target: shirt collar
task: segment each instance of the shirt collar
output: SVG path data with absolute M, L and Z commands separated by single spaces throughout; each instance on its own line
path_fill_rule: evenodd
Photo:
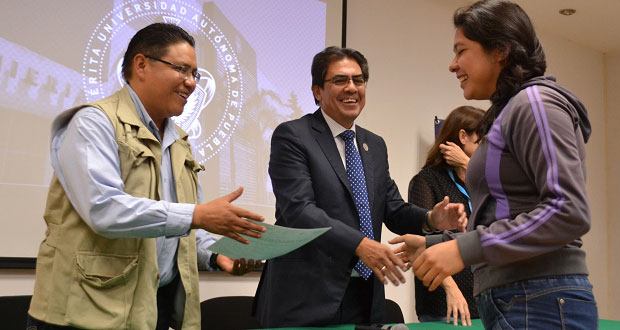
M 160 139 L 159 134 L 159 130 L 154 122 L 146 110 L 143 104 L 136 93 L 132 89 L 129 84 L 126 84 L 138 114 L 142 122 L 151 132 L 158 140 Z M 164 123 L 164 133 L 165 140 L 169 136 L 174 140 L 180 138 L 180 134 L 175 128 L 173 122 L 170 118 L 167 118 Z
M 328 115 L 325 112 L 321 107 L 321 111 L 326 122 L 334 138 L 338 136 L 343 132 L 347 130 L 353 130 L 355 134 L 356 130 L 355 129 L 356 125 L 354 121 L 353 126 L 349 129 L 348 129 L 344 127 L 338 123 Z

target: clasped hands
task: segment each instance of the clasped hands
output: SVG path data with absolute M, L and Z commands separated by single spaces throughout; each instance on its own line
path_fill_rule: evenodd
M 458 325 L 459 315 L 462 325 L 471 325 L 471 321 L 468 304 L 458 287 L 450 276 L 462 270 L 464 265 L 455 240 L 442 243 L 426 248 L 426 237 L 408 234 L 391 239 L 389 243 L 393 244 L 404 243 L 392 251 L 386 246 L 368 238 L 364 238 L 356 250 L 361 259 L 375 274 L 382 283 L 387 284 L 388 278 L 396 287 L 401 283 L 405 283 L 405 279 L 401 271 L 406 271 L 413 266 L 414 273 L 426 286 L 430 286 L 429 290 L 433 291 L 442 283 L 446 293 L 447 309 L 446 322 L 450 322 L 451 316 L 454 325 Z
M 401 283 L 405 283 L 405 279 L 401 271 L 405 272 L 411 267 L 411 263 L 415 258 L 415 252 L 410 255 L 406 253 L 407 249 L 402 246 L 393 251 L 387 246 L 368 238 L 364 238 L 357 247 L 355 252 L 359 257 L 374 273 L 382 283 L 387 284 L 389 279 L 396 287 Z M 467 225 L 467 217 L 462 204 L 458 203 L 450 203 L 447 195 L 443 200 L 435 205 L 429 215 L 428 221 L 433 229 L 445 230 L 456 229 L 464 232 Z M 425 243 L 425 238 L 421 236 L 417 236 L 422 238 Z
M 459 289 L 450 276 L 464 269 L 464 264 L 458 248 L 457 241 L 453 240 L 437 244 L 426 249 L 426 237 L 417 235 L 408 234 L 397 237 L 388 242 L 392 244 L 405 243 L 395 248 L 394 252 L 401 260 L 406 265 L 413 268 L 414 275 L 423 282 L 425 286 L 429 287 L 429 291 L 434 291 L 439 285 L 443 285 L 446 292 L 447 308 L 447 315 L 446 322 L 449 322 L 451 315 L 455 326 L 458 322 L 458 316 L 460 315 L 462 325 L 471 325 L 470 315 L 467 303 Z
M 464 264 L 458 248 L 457 241 L 453 240 L 437 244 L 426 249 L 426 238 L 423 236 L 408 234 L 397 237 L 388 242 L 392 244 L 405 243 L 397 247 L 394 252 L 406 266 L 407 268 L 412 267 L 415 276 L 422 281 L 425 286 L 429 287 L 429 291 L 434 291 L 443 281 L 446 277 L 454 274 L 464 269 Z
M 407 269 L 412 267 L 415 276 L 422 281 L 425 286 L 429 287 L 429 291 L 434 291 L 439 285 L 443 286 L 446 292 L 447 306 L 447 323 L 453 316 L 453 323 L 457 326 L 459 314 L 463 325 L 471 325 L 470 315 L 467 303 L 455 282 L 450 276 L 464 269 L 464 264 L 456 240 L 440 243 L 426 248 L 426 237 L 417 235 L 408 234 L 389 240 L 390 244 L 404 243 L 392 251 L 400 259 Z M 434 229 L 452 229 L 456 228 L 460 231 L 465 232 L 467 221 L 462 204 L 450 204 L 447 196 L 435 206 L 429 215 L 429 222 Z
M 436 289 L 443 281 L 446 277 L 454 274 L 465 268 L 461 257 L 456 240 L 442 243 L 426 248 L 426 237 L 408 234 L 392 239 L 389 243 L 394 244 L 405 243 L 394 250 L 395 254 L 407 265 L 413 267 L 414 274 L 432 291 Z M 457 203 L 449 203 L 449 199 L 446 195 L 442 201 L 436 204 L 429 215 L 431 226 L 435 229 L 442 229 L 447 230 L 457 228 L 460 232 L 465 232 L 467 224 L 467 220 L 463 204 Z

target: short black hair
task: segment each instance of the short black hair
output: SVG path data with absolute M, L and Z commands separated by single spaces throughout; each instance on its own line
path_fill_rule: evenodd
M 368 63 L 363 54 L 356 50 L 351 48 L 342 48 L 334 46 L 329 46 L 314 56 L 311 69 L 312 79 L 312 86 L 317 86 L 323 89 L 325 77 L 329 66 L 332 62 L 346 58 L 354 59 L 360 67 L 365 81 L 368 81 L 369 77 L 369 70 Z M 320 105 L 319 101 L 315 98 L 315 105 Z
M 134 57 L 139 54 L 147 55 L 159 58 L 167 55 L 168 46 L 182 42 L 186 42 L 195 48 L 195 39 L 183 29 L 177 25 L 166 23 L 153 23 L 138 31 L 132 38 L 128 46 L 123 59 L 122 70 L 124 79 L 128 81 L 131 76 L 131 70 Z

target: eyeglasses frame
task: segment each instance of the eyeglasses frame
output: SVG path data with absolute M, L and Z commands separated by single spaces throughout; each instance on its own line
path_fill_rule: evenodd
M 200 80 L 201 76 L 199 72 L 195 71 L 190 71 L 188 66 L 175 64 L 157 57 L 152 56 L 148 55 L 144 55 L 146 58 L 160 62 L 168 65 L 172 67 L 172 68 L 180 73 L 185 75 L 184 79 L 188 80 L 191 76 L 197 84 Z
M 349 81 L 353 81 L 354 85 L 358 87 L 365 86 L 367 82 L 365 78 L 364 80 L 363 74 L 359 74 L 359 75 L 350 76 L 342 75 L 336 75 L 329 79 L 324 80 L 323 83 L 332 83 L 337 86 L 344 86 L 348 85 Z M 344 77 L 348 78 L 345 84 L 343 85 L 339 85 L 333 82 L 337 79 L 343 77 Z M 364 84 L 356 84 L 355 80 L 353 80 L 358 78 L 362 78 L 364 82 L 362 83 Z

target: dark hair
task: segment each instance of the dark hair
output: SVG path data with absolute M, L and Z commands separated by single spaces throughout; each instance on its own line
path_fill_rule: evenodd
M 183 29 L 177 25 L 166 23 L 155 23 L 147 26 L 136 33 L 132 38 L 128 46 L 123 59 L 122 70 L 124 79 L 128 81 L 131 76 L 131 70 L 134 57 L 139 54 L 142 54 L 160 58 L 167 55 L 169 45 L 186 42 L 195 48 L 195 43 L 194 38 Z
M 524 82 L 534 77 L 544 75 L 546 68 L 546 62 L 544 50 L 537 37 L 533 26 L 528 16 L 519 5 L 505 0 L 485 0 L 477 2 L 470 6 L 461 8 L 456 11 L 453 18 L 454 26 L 461 29 L 464 35 L 469 39 L 479 43 L 487 53 L 496 49 L 507 54 L 503 64 L 504 66 L 497 80 L 496 89 L 490 100 L 492 104 L 480 123 L 480 132 L 485 135 L 510 98 L 516 94 Z
M 423 168 L 436 167 L 441 167 L 445 168 L 449 166 L 445 160 L 440 150 L 439 145 L 448 142 L 453 142 L 463 149 L 463 146 L 459 138 L 459 133 L 461 129 L 465 130 L 468 135 L 479 132 L 476 130 L 480 121 L 485 114 L 485 111 L 481 109 L 469 106 L 462 106 L 453 110 L 447 117 L 443 123 L 438 133 L 434 143 L 428 153 L 426 161 Z
M 311 68 L 312 80 L 312 86 L 317 86 L 323 89 L 325 77 L 329 66 L 332 62 L 348 58 L 355 60 L 360 67 L 365 81 L 368 81 L 369 73 L 368 63 L 365 57 L 357 50 L 349 48 L 342 48 L 334 46 L 329 46 L 314 56 Z M 319 101 L 315 98 L 315 104 L 319 106 Z

